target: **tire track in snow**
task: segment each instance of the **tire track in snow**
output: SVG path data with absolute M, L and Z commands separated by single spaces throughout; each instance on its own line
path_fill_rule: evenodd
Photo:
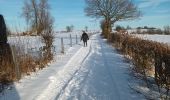
M 80 100 L 84 98 L 83 96 L 82 98 L 83 90 L 82 92 L 83 88 L 88 84 L 86 84 L 86 80 L 88 80 L 90 71 L 95 69 L 92 68 L 96 67 L 95 62 L 94 65 L 92 65 L 88 67 L 88 66 L 86 67 L 82 66 L 79 71 L 74 75 L 77 75 L 73 78 L 68 86 L 68 88 L 67 86 L 65 92 L 61 97 L 61 98 L 58 99 L 60 100 Z M 110 71 L 109 65 L 105 58 L 107 57 L 105 53 L 106 52 L 104 48 L 108 49 L 107 45 L 104 44 L 100 37 L 96 37 L 100 39 L 96 41 L 94 45 L 92 42 L 92 47 L 93 47 L 91 51 L 96 52 L 101 52 L 102 56 L 102 62 L 106 67 L 104 68 L 105 72 L 107 72 L 108 77 L 111 77 L 109 78 L 111 83 L 112 83 L 111 87 L 112 91 L 110 94 L 116 94 L 117 100 L 121 100 L 120 91 L 119 93 L 120 89 L 119 91 L 117 87 L 118 86 L 115 80 L 117 79 L 113 76 L 112 75 Z M 94 97 L 96 96 L 93 97 L 95 98 L 91 97 L 88 99 L 98 99 Z M 97 60 L 95 55 L 95 57 L 93 59 L 94 61 Z M 97 48 L 100 47 L 101 47 L 101 49 Z M 88 98 L 85 97 L 86 98 L 85 100 Z M 85 68 L 85 72 L 84 70 Z
M 63 91 L 67 86 L 71 80 L 80 68 L 79 68 L 80 66 L 79 65 L 84 62 L 84 61 L 87 57 L 90 51 L 89 52 L 89 47 L 85 48 L 81 47 L 71 58 L 63 67 L 64 68 L 60 70 L 60 71 L 56 73 L 57 74 L 48 78 L 52 81 L 48 84 L 48 86 L 41 92 L 42 93 L 38 95 L 33 99 L 36 100 L 53 100 L 56 98 L 56 94 L 59 97 L 63 92 Z M 89 40 L 89 45 L 91 45 L 91 40 Z M 81 55 L 82 57 L 80 58 L 79 56 Z M 84 54 L 81 54 L 82 53 Z
M 77 72 L 73 78 L 65 89 L 65 92 L 61 95 L 60 96 L 58 99 L 61 100 L 59 99 L 63 100 L 63 99 L 65 100 L 67 98 L 68 100 L 72 100 L 74 98 L 75 100 L 75 98 L 79 100 L 81 100 L 81 90 L 84 88 L 86 80 L 88 79 L 88 76 L 92 67 L 96 66 L 95 65 L 91 66 L 89 66 L 91 68 L 87 68 L 88 66 L 84 66 L 84 61 L 81 65 L 81 67 Z M 96 49 L 94 50 L 93 51 L 91 46 L 90 52 L 90 54 L 87 56 L 91 56 L 91 54 L 95 53 L 93 52 L 97 49 L 95 48 Z M 93 41 L 91 45 L 92 46 L 94 46 L 95 46 L 94 41 Z M 67 94 L 71 94 L 71 95 L 67 96 Z M 76 87 L 77 85 L 78 87 L 78 88 Z M 73 96 L 72 94 L 73 93 Z
M 124 66 L 126 65 L 122 64 L 120 65 L 117 63 L 122 63 L 122 58 L 119 57 L 121 56 L 117 56 L 117 52 L 113 51 L 112 47 L 111 46 L 106 44 L 106 41 L 102 40 L 99 36 L 96 37 L 96 44 L 94 43 L 91 44 L 92 48 L 91 51 L 94 53 L 90 53 L 88 59 L 84 61 L 77 72 L 74 75 L 70 81 L 64 89 L 64 90 L 56 100 L 105 100 L 130 100 L 134 100 L 141 99 L 133 95 L 127 90 L 129 89 L 127 85 L 126 84 L 126 75 L 123 74 L 125 70 L 119 67 Z
M 86 84 L 87 83 L 83 83 L 88 79 L 88 76 L 92 67 L 95 67 L 95 65 L 91 66 L 90 65 L 91 69 L 87 68 L 86 67 L 87 71 L 83 72 L 85 71 L 81 68 L 84 68 L 83 63 L 82 63 L 80 68 L 76 72 L 72 78 L 64 89 L 64 91 L 55 99 L 58 100 L 73 100 L 71 99 L 81 100 L 81 94 L 82 90 Z M 99 38 L 98 42 L 98 46 L 99 44 L 101 48 L 101 52 L 103 57 L 102 63 L 103 62 L 106 67 L 105 69 L 108 73 L 108 75 L 110 78 L 113 85 L 112 86 L 112 90 L 115 91 L 110 94 L 116 94 L 118 100 L 121 100 L 120 94 L 118 88 L 117 89 L 118 84 L 117 86 L 115 79 L 112 75 L 110 71 L 108 63 L 104 58 L 106 57 L 104 49 L 105 43 L 104 45 L 101 39 L 102 38 Z M 92 45 L 93 44 L 93 46 L 96 46 L 94 47 L 93 48 L 96 53 L 97 44 L 95 44 L 94 45 L 92 42 L 91 47 Z M 78 89 L 76 91 L 76 85 L 78 85 Z M 91 48 L 90 51 L 92 51 L 92 47 Z M 71 94 L 72 92 L 73 94 L 73 95 Z M 82 75 L 84 76 L 81 76 Z M 67 95 L 68 94 L 70 95 Z
M 79 66 L 80 66 L 78 70 L 76 70 L 72 76 L 62 88 L 59 94 L 58 93 L 55 99 L 56 100 L 58 100 L 65 92 L 66 88 L 73 79 L 83 66 L 82 66 L 85 61 L 90 54 L 92 46 L 91 48 L 91 41 L 90 43 L 90 47 L 86 56 L 84 57 Z
M 102 41 L 100 37 L 99 40 L 99 44 L 100 44 L 103 57 L 103 61 L 106 67 L 106 69 L 108 73 L 108 76 L 109 74 L 111 81 L 112 79 L 113 87 L 112 89 L 116 89 L 112 91 L 115 91 L 116 95 L 117 93 L 118 98 L 116 99 L 121 100 L 123 100 L 121 98 L 119 89 L 117 88 L 118 84 L 117 86 L 115 79 L 112 74 L 111 75 L 110 69 L 108 65 L 108 63 L 105 59 L 106 57 L 105 53 L 104 48 L 103 46 L 108 46 L 104 44 L 100 41 Z M 106 47 L 106 48 L 107 48 L 108 47 Z
M 78 92 L 79 94 L 78 94 L 78 99 L 80 99 L 81 98 L 81 93 L 80 93 L 82 90 L 84 88 L 85 84 L 84 82 L 86 82 L 87 79 L 90 72 L 90 69 L 93 69 L 91 68 L 89 69 L 88 67 L 88 71 L 85 77 L 84 80 L 82 80 L 82 82 L 80 83 L 81 86 L 80 86 L 79 92 Z M 93 43 L 95 43 L 94 47 L 95 46 L 95 49 L 93 50 L 93 52 L 90 52 L 92 53 L 98 49 L 96 49 L 97 47 L 96 47 L 96 39 L 95 42 L 93 41 Z M 94 68 L 95 67 L 95 64 L 92 66 Z M 94 59 L 96 59 L 96 57 Z M 84 84 L 82 84 L 83 82 Z M 91 50 L 92 51 L 92 50 Z M 82 85 L 81 85 L 82 84 Z

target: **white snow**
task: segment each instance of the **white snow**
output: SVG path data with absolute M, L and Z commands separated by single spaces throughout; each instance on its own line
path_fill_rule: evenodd
M 133 35 L 131 36 L 136 36 L 143 39 L 148 40 L 156 41 L 157 42 L 164 43 L 170 45 L 170 35 L 165 35 L 161 34 L 163 35 L 159 34 L 130 34 L 132 33 L 136 33 L 137 31 L 137 29 L 131 29 L 127 30 L 129 34 Z M 145 32 L 148 30 L 146 29 L 140 29 L 141 32 Z
M 170 35 L 160 35 L 156 34 L 152 35 L 147 34 L 141 35 L 143 34 L 136 34 L 134 35 L 143 39 L 155 41 L 162 43 L 166 43 L 166 44 L 170 45 Z
M 80 68 L 73 76 L 71 80 L 67 84 L 59 95 L 57 95 L 55 99 L 58 100 L 138 100 L 143 100 L 144 98 L 138 94 L 137 94 L 129 88 L 128 83 L 129 75 L 127 74 L 128 72 L 129 64 L 123 62 L 123 59 L 121 55 L 117 54 L 116 50 L 115 50 L 110 46 L 105 43 L 107 42 L 103 40 L 98 36 L 100 35 L 97 35 L 93 37 L 91 46 L 89 55 L 86 59 L 86 61 L 82 64 Z
M 118 53 L 112 46 L 107 44 L 105 40 L 101 39 L 100 35 L 97 34 L 92 36 L 88 42 L 88 47 L 83 47 L 83 44 L 75 45 L 67 50 L 67 52 L 63 55 L 57 55 L 54 57 L 54 61 L 49 64 L 48 67 L 44 68 L 44 69 L 25 77 L 18 82 L 16 82 L 12 85 L 10 89 L 6 89 L 3 94 L 0 94 L 0 100 L 146 100 L 143 96 L 137 93 L 130 88 L 128 83 L 131 78 L 129 74 L 129 64 L 125 62 L 123 56 Z
M 37 52 L 38 52 L 41 47 L 44 46 L 44 45 L 41 40 L 41 37 L 39 36 L 10 36 L 12 37 L 8 37 L 8 42 L 10 45 L 21 46 L 22 46 L 23 49 L 24 47 L 24 52 L 27 53 L 34 52 L 32 51 Z M 80 40 L 80 35 L 83 33 L 77 32 L 70 32 L 68 33 L 54 33 L 54 37 L 55 37 L 53 46 L 55 47 L 54 50 L 54 52 L 59 53 L 61 52 L 61 38 L 63 38 L 64 48 L 66 51 L 70 46 L 70 34 L 72 38 L 72 45 L 75 45 L 76 43 L 76 34 L 77 36 L 77 40 L 79 44 Z

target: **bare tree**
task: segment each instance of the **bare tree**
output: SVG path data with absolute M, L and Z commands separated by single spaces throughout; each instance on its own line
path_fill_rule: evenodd
M 141 15 L 137 8 L 133 3 L 132 1 L 128 0 L 85 0 L 87 7 L 86 5 L 85 11 L 86 15 L 91 17 L 94 18 L 103 18 L 105 22 L 105 23 L 104 27 L 106 28 L 106 32 L 103 32 L 106 37 L 110 35 L 109 34 L 112 30 L 112 26 L 116 21 L 125 20 L 131 20 L 137 18 Z
M 32 24 L 35 25 L 36 30 L 38 27 L 38 10 L 37 6 L 38 8 L 37 0 L 31 0 L 32 9 L 34 10 L 32 10 L 34 14 L 35 22 Z M 33 27 L 34 27 L 34 26 L 33 25 Z
M 70 27 L 72 32 L 74 29 L 74 25 L 71 25 Z
M 72 32 L 74 28 L 74 26 L 72 25 L 68 26 L 66 26 L 66 31 L 68 32 Z
M 48 0 L 25 0 L 22 12 L 22 16 L 25 18 L 26 22 L 29 27 L 31 31 L 36 32 L 39 36 L 41 33 L 41 32 L 47 29 L 49 29 L 47 28 L 52 26 L 50 26 L 52 23 L 53 18 L 51 16 L 49 11 L 50 9 L 50 7 L 48 3 Z
M 50 11 L 50 5 L 48 4 L 48 0 L 25 0 L 23 9 L 22 14 L 22 15 L 26 20 L 27 24 L 29 25 L 30 29 L 32 32 L 36 32 L 38 36 L 39 34 L 41 37 L 42 42 L 46 45 L 45 46 L 44 45 L 42 49 L 44 60 L 43 58 L 44 62 L 47 62 L 53 58 L 52 47 L 53 47 L 54 37 L 53 26 L 54 22 L 54 18 L 51 16 Z
M 164 34 L 165 34 L 169 35 L 170 33 L 170 26 L 164 26 Z
M 88 26 L 85 26 L 85 30 L 87 33 L 88 29 Z
M 39 17 L 38 21 L 39 23 L 38 24 L 40 32 L 41 30 L 45 30 L 49 28 L 47 27 L 51 27 L 49 26 L 53 23 L 52 20 L 53 20 L 51 16 L 50 15 L 49 10 L 50 8 L 48 2 L 47 1 L 49 0 L 40 0 L 39 7 Z
M 31 5 L 29 3 L 25 1 L 24 3 L 24 7 L 22 9 L 22 15 L 20 16 L 23 16 L 25 18 L 27 26 L 27 32 L 29 29 L 28 30 L 29 25 L 29 21 L 30 22 L 32 18 L 32 14 L 30 14 L 31 12 L 31 8 L 29 6 Z
M 70 26 L 66 26 L 66 30 L 67 32 L 71 32 L 71 27 Z
M 27 28 L 30 23 L 30 27 L 32 31 L 35 31 L 38 27 L 38 7 L 37 0 L 25 0 L 24 3 L 24 5 L 22 9 L 22 15 L 25 19 L 27 24 Z
M 101 20 L 100 25 L 101 30 L 102 28 L 102 34 L 104 35 L 106 31 L 106 21 L 105 20 Z

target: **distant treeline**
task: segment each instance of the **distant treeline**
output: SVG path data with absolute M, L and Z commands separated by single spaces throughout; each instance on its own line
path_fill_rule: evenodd
M 140 34 L 159 34 L 170 35 L 170 26 L 164 26 L 163 29 L 152 27 L 148 27 L 148 26 L 133 28 L 133 29 L 129 26 L 126 27 L 126 28 L 122 26 L 118 25 L 117 25 L 115 29 L 116 31 L 123 30 L 134 30 L 130 33 L 134 34 L 132 33 L 137 34 L 135 33 Z

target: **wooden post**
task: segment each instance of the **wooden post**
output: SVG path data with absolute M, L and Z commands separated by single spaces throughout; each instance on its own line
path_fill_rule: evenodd
M 12 58 L 14 62 L 15 70 L 17 76 L 17 80 L 19 80 L 21 77 L 20 69 L 18 64 L 17 61 L 16 57 L 17 59 L 16 54 L 15 46 L 12 46 L 11 48 L 12 54 Z
M 61 53 L 65 54 L 64 53 L 64 47 L 63 38 L 61 38 Z
M 70 47 L 72 47 L 72 37 L 70 33 Z
M 77 34 L 76 37 L 76 44 L 78 44 Z

